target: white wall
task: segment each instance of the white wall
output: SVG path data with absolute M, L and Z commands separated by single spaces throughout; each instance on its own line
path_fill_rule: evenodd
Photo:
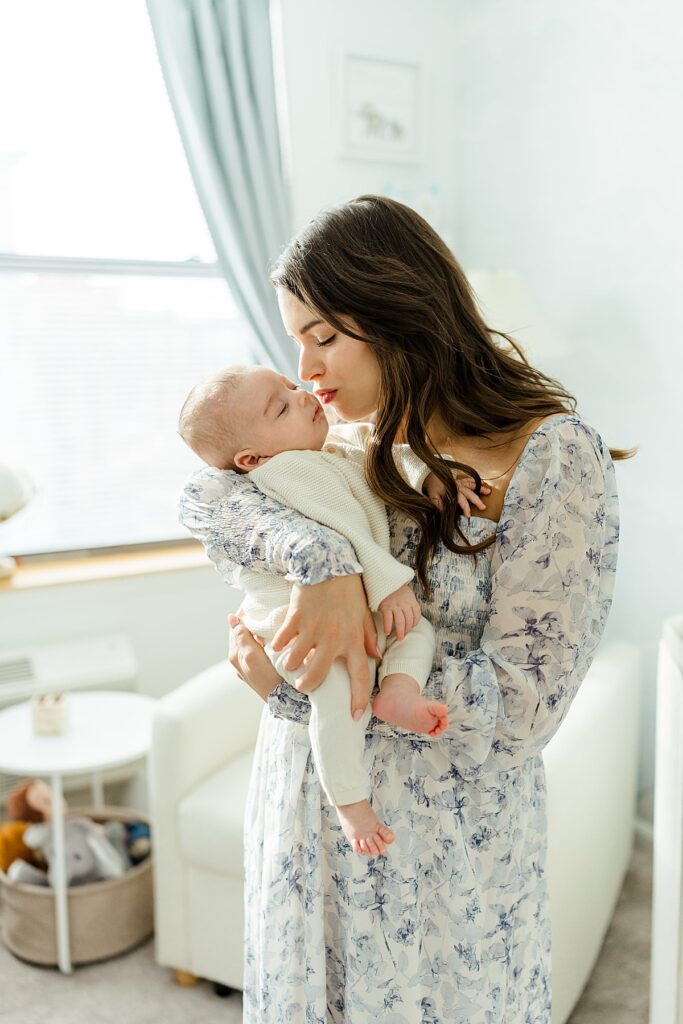
M 383 193 L 415 206 L 448 236 L 455 212 L 455 138 L 453 130 L 455 83 L 454 49 L 457 5 L 450 0 L 349 0 L 273 0 L 281 19 L 290 151 L 294 227 L 295 231 L 321 208 L 366 193 Z M 339 106 L 340 71 L 343 54 L 354 54 L 419 64 L 420 137 L 419 156 L 414 165 L 345 158 L 342 154 Z M 433 185 L 438 194 L 429 193 Z
M 456 252 L 466 266 L 514 267 L 521 272 L 571 348 L 564 362 L 553 367 L 579 398 L 581 411 L 612 445 L 642 445 L 637 459 L 618 465 L 622 526 L 617 592 L 607 635 L 638 641 L 645 658 L 640 789 L 646 792 L 653 779 L 656 644 L 662 618 L 683 608 L 683 547 L 680 530 L 683 487 L 679 446 L 683 432 L 680 391 L 683 374 L 683 242 L 683 149 L 680 134 L 683 64 L 680 59 L 683 13 L 674 0 L 658 0 L 648 5 L 630 0 L 581 1 L 549 5 L 541 0 L 518 0 L 505 4 L 488 0 L 464 0 L 457 4 L 457 45 L 453 55 L 457 76 L 454 124 L 458 173 Z
M 156 698 L 168 692 L 200 670 L 227 656 L 228 638 L 227 613 L 239 607 L 240 593 L 226 586 L 212 566 L 202 568 L 20 591 L 0 593 L 0 650 L 40 643 L 58 642 L 110 632 L 123 632 L 129 637 L 139 662 L 139 691 Z

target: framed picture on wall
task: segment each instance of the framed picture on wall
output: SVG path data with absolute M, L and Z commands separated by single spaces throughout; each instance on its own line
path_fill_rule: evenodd
M 416 162 L 419 156 L 418 133 L 418 103 L 419 69 L 416 64 L 347 53 L 342 55 L 340 102 L 341 152 L 344 157 L 387 161 Z

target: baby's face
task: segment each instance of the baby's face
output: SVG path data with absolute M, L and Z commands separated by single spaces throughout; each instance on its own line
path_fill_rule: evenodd
M 242 469 L 250 470 L 264 463 L 269 458 L 284 451 L 297 450 L 321 450 L 328 434 L 329 426 L 321 404 L 314 396 L 271 368 L 258 366 L 252 369 L 241 386 L 239 396 L 239 409 L 245 426 L 244 435 L 249 439 L 234 459 Z

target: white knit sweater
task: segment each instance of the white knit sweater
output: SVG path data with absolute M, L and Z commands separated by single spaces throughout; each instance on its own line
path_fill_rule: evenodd
M 362 576 L 370 609 L 375 612 L 384 598 L 412 579 L 414 571 L 391 556 L 388 521 L 385 505 L 369 486 L 364 474 L 365 445 L 373 429 L 372 424 L 338 424 L 331 429 L 322 451 L 289 451 L 278 454 L 249 473 L 250 480 L 268 496 L 341 534 L 352 544 L 363 570 Z M 247 597 L 243 607 L 246 625 L 267 639 L 279 626 L 289 601 L 291 584 L 282 578 L 243 569 L 239 575 L 239 585 L 244 588 Z M 393 445 L 393 453 L 397 469 L 409 485 L 419 492 L 429 470 L 407 445 Z

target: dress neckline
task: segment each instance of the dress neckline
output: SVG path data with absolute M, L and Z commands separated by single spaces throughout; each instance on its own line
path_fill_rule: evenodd
M 559 419 L 577 419 L 576 414 L 572 413 L 558 413 L 550 416 L 543 420 L 538 426 L 530 435 L 521 453 L 507 486 L 501 510 L 500 519 L 494 520 L 488 517 L 477 515 L 472 515 L 466 518 L 466 522 L 470 522 L 475 521 L 485 523 L 489 523 L 496 528 L 500 523 L 506 510 L 508 503 L 508 498 L 513 484 L 528 454 L 533 439 L 539 434 L 543 432 L 545 427 L 552 421 Z

